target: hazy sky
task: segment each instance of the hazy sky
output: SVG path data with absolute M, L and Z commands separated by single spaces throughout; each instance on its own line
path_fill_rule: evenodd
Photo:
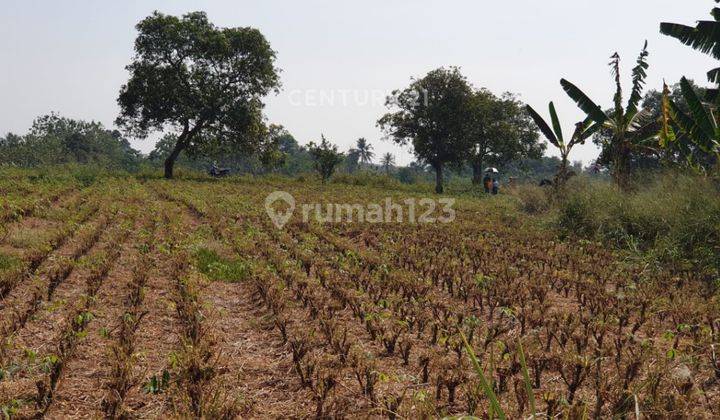
M 269 122 L 282 124 L 303 144 L 323 134 L 346 151 L 359 136 L 372 141 L 378 153 L 392 151 L 403 165 L 411 161 L 411 152 L 383 140 L 374 122 L 386 111 L 380 98 L 394 89 L 407 86 L 411 76 L 421 76 L 440 66 L 458 65 L 475 87 L 486 87 L 496 93 L 512 91 L 546 115 L 547 101 L 554 100 L 567 132 L 582 115 L 560 88 L 559 79 L 566 76 L 603 106 L 611 105 L 613 84 L 607 65 L 608 57 L 616 50 L 622 55 L 624 83 L 629 92 L 629 72 L 646 38 L 649 42 L 650 60 L 648 87 L 660 89 L 663 78 L 675 83 L 683 74 L 705 84 L 705 72 L 716 65 L 712 59 L 658 33 L 661 20 L 690 24 L 707 17 L 714 4 L 711 0 L 523 0 L 427 1 L 417 0 L 353 1 L 57 1 L 3 0 L 0 22 L 0 132 L 24 133 L 36 116 L 55 111 L 69 117 L 99 121 L 111 128 L 118 111 L 116 100 L 120 86 L 128 79 L 124 68 L 131 59 L 136 23 L 155 9 L 172 15 L 203 9 L 217 26 L 251 26 L 260 29 L 276 51 L 284 89 L 279 95 L 268 97 L 266 112 Z M 576 149 L 571 158 L 590 162 L 598 153 L 591 144 Z M 152 140 L 132 142 L 145 153 L 153 149 Z

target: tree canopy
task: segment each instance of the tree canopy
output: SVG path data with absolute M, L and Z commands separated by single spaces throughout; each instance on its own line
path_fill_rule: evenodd
M 473 182 L 479 183 L 486 164 L 502 166 L 516 159 L 541 157 L 546 145 L 539 141 L 537 129 L 522 103 L 512 93 L 505 93 L 499 97 L 486 89 L 475 90 L 456 67 L 435 69 L 421 79 L 413 79 L 409 87 L 392 93 L 386 104 L 395 111 L 383 116 L 378 122 L 391 140 L 402 145 L 411 144 L 417 159 L 430 165 L 436 171 L 436 193 L 443 192 L 443 171 L 447 165 L 458 169 L 469 164 L 473 170 Z
M 192 12 L 180 17 L 155 12 L 137 24 L 138 35 L 135 44 L 135 55 L 131 64 L 127 66 L 130 76 L 128 83 L 122 86 L 118 100 L 121 111 L 116 123 L 137 137 L 146 137 L 151 131 L 169 131 L 177 134 L 175 143 L 165 161 L 165 177 L 172 178 L 174 162 L 183 150 L 201 149 L 209 144 L 252 153 L 259 150 L 268 137 L 262 114 L 262 98 L 279 87 L 278 71 L 275 65 L 275 53 L 261 33 L 254 28 L 219 28 L 209 22 L 205 12 Z
M 432 166 L 436 173 L 436 193 L 443 193 L 443 169 L 450 164 L 460 165 L 466 159 L 470 143 L 464 131 L 466 113 L 473 94 L 471 86 L 456 67 L 440 68 L 432 71 L 420 79 L 413 79 L 410 85 L 402 90 L 396 90 L 385 104 L 395 111 L 386 114 L 378 120 L 378 124 L 395 143 L 403 145 L 410 143 L 417 158 Z
M 539 142 L 539 137 L 535 125 L 521 102 L 511 93 L 507 92 L 499 97 L 486 89 L 479 89 L 474 93 L 467 112 L 466 125 L 466 135 L 471 143 L 468 162 L 473 170 L 473 183 L 479 184 L 482 178 L 485 165 L 503 166 L 512 161 L 522 158 L 540 158 L 545 148 L 544 143 Z
M 75 163 L 96 165 L 111 169 L 133 169 L 141 159 L 140 153 L 132 148 L 129 142 L 116 130 L 108 130 L 101 123 L 71 119 L 52 113 L 35 119 L 28 133 L 22 136 L 11 133 L 0 139 L 0 164 L 7 164 L 19 166 L 30 166 Z
M 343 161 L 344 155 L 338 151 L 337 145 L 332 144 L 326 139 L 324 135 L 321 135 L 321 142 L 318 144 L 311 142 L 307 145 L 308 150 L 314 161 L 314 167 L 320 176 L 323 183 L 327 181 L 333 174 L 337 165 Z

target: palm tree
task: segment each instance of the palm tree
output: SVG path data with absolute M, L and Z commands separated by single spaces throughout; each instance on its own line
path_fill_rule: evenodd
M 584 144 L 586 139 L 590 137 L 602 127 L 600 124 L 593 124 L 592 120 L 588 118 L 583 121 L 576 123 L 575 130 L 572 136 L 568 142 L 565 141 L 556 111 L 553 102 L 549 102 L 549 111 L 552 123 L 552 129 L 542 117 L 529 105 L 525 106 L 528 112 L 550 143 L 560 150 L 561 158 L 561 164 L 555 178 L 555 185 L 563 185 L 569 176 L 568 169 L 568 157 L 573 147 L 577 144 Z
M 689 115 L 684 112 L 675 102 L 670 99 L 670 92 L 668 86 L 664 85 L 662 104 L 662 126 L 659 137 L 661 146 L 668 148 L 675 143 L 685 143 L 689 141 L 694 146 L 691 150 L 688 144 L 682 144 L 674 145 L 690 151 L 687 155 L 690 166 L 702 172 L 706 169 L 702 163 L 713 162 L 717 165 L 720 160 L 720 122 L 712 111 L 704 105 L 688 80 L 684 76 L 680 83 L 683 97 L 689 106 Z M 681 142 L 670 122 L 671 118 L 677 125 L 681 133 L 685 134 L 686 142 Z M 706 159 L 695 159 L 701 162 L 693 162 L 693 155 L 700 155 Z
M 680 82 L 682 95 L 688 105 L 689 115 L 670 99 L 669 89 L 664 85 L 662 105 L 663 114 L 661 118 L 662 126 L 660 133 L 660 144 L 666 148 L 677 147 L 685 152 L 689 165 L 697 170 L 704 171 L 703 163 L 720 162 L 720 123 L 713 112 L 704 105 L 688 80 L 683 77 Z M 720 8 L 716 7 L 711 10 L 712 20 L 704 20 L 698 21 L 695 27 L 673 23 L 661 22 L 660 29 L 661 33 L 675 38 L 684 44 L 720 60 Z M 720 66 L 709 71 L 707 75 L 710 82 L 720 84 Z M 711 101 L 720 99 L 717 89 L 707 89 L 706 98 Z M 670 123 L 671 118 L 684 136 L 680 137 L 676 136 L 673 128 Z M 719 4 L 720 0 L 714 0 Z
M 371 163 L 374 156 L 373 147 L 371 144 L 369 144 L 365 138 L 359 138 L 356 144 L 356 148 L 361 163 L 367 164 Z
M 395 164 L 395 157 L 390 153 L 386 153 L 382 158 L 381 160 L 381 164 L 385 170 L 386 174 L 390 176 L 390 170 Z
M 647 123 L 646 112 L 639 110 L 639 104 L 642 99 L 642 93 L 647 75 L 646 71 L 649 66 L 647 62 L 648 51 L 646 41 L 632 72 L 633 85 L 629 101 L 624 109 L 622 103 L 622 89 L 620 81 L 620 56 L 616 53 L 612 56 L 610 64 L 616 85 L 616 92 L 614 96 L 614 109 L 610 111 L 604 111 L 575 85 L 565 79 L 561 79 L 561 85 L 565 91 L 588 116 L 592 121 L 609 131 L 611 135 L 603 145 L 603 152 L 607 151 L 612 163 L 612 174 L 617 184 L 624 188 L 628 187 L 629 176 L 631 172 L 631 161 L 632 153 L 641 150 L 652 150 L 650 146 L 657 137 L 657 125 L 655 121 Z
M 345 160 L 348 173 L 354 173 L 358 166 L 360 155 L 358 150 L 354 148 L 350 148 L 348 152 Z
M 717 59 L 720 59 L 720 22 L 720 8 L 712 8 L 711 14 L 714 20 L 704 20 L 698 21 L 696 26 L 692 27 L 680 24 L 663 22 L 660 26 L 660 31 L 662 34 L 676 38 L 684 44 L 702 52 L 710 55 Z M 714 83 L 720 83 L 720 67 L 708 72 L 708 80 Z M 719 4 L 720 0 L 715 0 Z

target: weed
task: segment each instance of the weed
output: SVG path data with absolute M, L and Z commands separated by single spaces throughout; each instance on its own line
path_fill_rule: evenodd
M 171 381 L 170 372 L 164 369 L 162 373 L 159 378 L 158 375 L 154 375 L 149 378 L 143 385 L 143 389 L 146 393 L 151 394 L 158 394 L 164 392 L 170 385 Z
M 231 282 L 232 283 L 242 281 L 247 278 L 249 271 L 248 263 L 239 259 L 235 260 L 229 260 L 221 258 L 216 252 L 205 248 L 200 248 L 195 253 L 199 271 L 207 276 L 212 280 Z

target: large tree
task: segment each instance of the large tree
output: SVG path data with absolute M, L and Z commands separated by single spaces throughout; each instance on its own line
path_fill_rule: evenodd
M 177 134 L 176 141 L 165 161 L 165 178 L 172 178 L 174 164 L 180 153 L 186 150 L 203 147 L 210 141 L 225 148 L 229 146 L 251 154 L 261 149 L 261 144 L 269 138 L 263 119 L 261 98 L 279 87 L 278 71 L 275 66 L 275 53 L 261 33 L 254 28 L 219 28 L 209 22 L 205 12 L 194 12 L 178 17 L 155 12 L 136 26 L 138 33 L 135 43 L 135 56 L 127 69 L 130 73 L 130 80 L 121 89 L 118 101 L 121 111 L 116 123 L 138 137 L 146 137 L 151 131 L 170 131 Z
M 448 69 L 440 68 L 432 71 L 420 79 L 414 79 L 406 89 L 394 91 L 392 96 L 386 101 L 386 105 L 394 111 L 386 114 L 378 120 L 378 124 L 393 141 L 401 145 L 411 143 L 416 157 L 431 166 L 436 172 L 436 193 L 443 193 L 443 172 L 447 165 L 461 165 L 468 155 L 471 145 L 464 133 L 466 112 L 473 93 L 471 87 L 465 78 L 455 66 Z
M 297 149 L 297 144 L 292 136 L 282 125 L 270 124 L 268 128 L 267 139 L 260 144 L 254 154 L 248 154 L 244 151 L 233 147 L 222 147 L 223 145 L 213 141 L 203 141 L 196 147 L 188 149 L 184 154 L 178 157 L 176 164 L 181 164 L 199 170 L 205 170 L 213 163 L 230 170 L 234 173 L 246 173 L 257 174 L 275 171 L 283 171 L 290 162 L 292 152 L 287 152 L 284 148 Z M 148 156 L 152 162 L 161 162 L 165 161 L 174 148 L 177 141 L 177 135 L 173 133 L 168 133 L 156 143 L 155 148 Z M 294 142 L 294 146 L 287 145 Z
M 485 165 L 503 166 L 512 161 L 523 158 L 540 158 L 545 148 L 544 144 L 540 142 L 536 127 L 523 105 L 512 93 L 506 93 L 499 97 L 485 89 L 479 89 L 474 93 L 467 110 L 466 125 L 466 136 L 472 145 L 468 161 L 473 171 L 473 183 L 478 184 L 482 182 Z

